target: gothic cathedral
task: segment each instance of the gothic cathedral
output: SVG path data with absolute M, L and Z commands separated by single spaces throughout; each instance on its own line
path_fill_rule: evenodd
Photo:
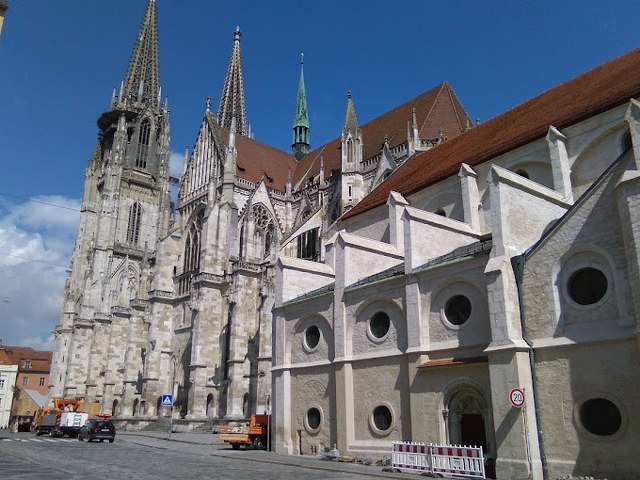
M 290 153 L 255 140 L 248 126 L 245 107 L 239 28 L 233 33 L 233 43 L 217 115 L 212 111 L 209 97 L 192 151 L 186 153 L 184 173 L 179 179 L 169 177 L 170 125 L 168 103 L 162 100 L 158 62 L 157 1 L 149 0 L 124 81 L 112 97 L 110 107 L 98 120 L 99 138 L 86 169 L 80 224 L 65 291 L 63 312 L 56 330 L 50 397 L 82 397 L 118 419 L 144 424 L 169 415 L 194 423 L 220 419 L 239 419 L 270 408 L 272 355 L 272 310 L 275 299 L 275 268 L 278 255 L 322 263 L 325 242 L 337 233 L 336 221 L 412 156 L 471 129 L 471 121 L 449 85 L 445 82 L 365 124 L 359 125 L 351 92 L 347 94 L 345 124 L 336 127 L 337 138 L 312 150 L 302 61 Z M 174 405 L 171 411 L 160 402 L 163 395 L 173 394 Z M 170 184 L 178 184 L 177 202 L 171 202 Z

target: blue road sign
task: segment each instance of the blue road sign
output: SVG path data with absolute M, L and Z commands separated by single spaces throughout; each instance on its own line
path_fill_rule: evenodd
M 162 396 L 161 403 L 162 406 L 171 406 L 173 405 L 172 396 L 171 394 L 167 394 Z

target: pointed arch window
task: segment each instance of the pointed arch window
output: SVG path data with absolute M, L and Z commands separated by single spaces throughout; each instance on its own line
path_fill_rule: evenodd
M 142 216 L 142 209 L 141 205 L 136 201 L 130 208 L 129 214 L 129 218 L 127 232 L 127 243 L 134 246 L 138 244 L 139 240 L 140 228 Z
M 147 157 L 149 148 L 151 129 L 151 125 L 149 120 L 145 119 L 141 124 L 138 136 L 138 142 L 136 156 L 136 167 L 139 168 L 145 169 L 147 165 Z
M 302 234 L 297 237 L 297 256 L 300 258 L 315 261 L 319 261 L 320 253 L 319 249 L 320 245 L 319 238 L 319 228 L 315 228 L 302 233 Z
M 252 211 L 255 223 L 255 238 L 256 252 L 263 258 L 271 254 L 271 251 L 275 241 L 275 225 L 272 217 L 267 208 L 261 204 L 257 204 L 253 206 Z
M 201 241 L 202 223 L 204 210 L 201 210 L 196 218 L 190 226 L 185 244 L 184 265 L 184 273 L 194 272 L 198 270 L 200 265 L 200 253 Z
M 349 137 L 347 141 L 347 164 L 348 166 L 352 166 L 354 160 L 353 143 L 352 139 Z

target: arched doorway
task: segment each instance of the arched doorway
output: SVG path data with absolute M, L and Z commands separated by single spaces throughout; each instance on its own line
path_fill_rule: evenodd
M 119 400 L 115 399 L 112 404 L 112 413 L 111 411 L 112 417 L 116 417 L 119 412 L 117 410 L 118 405 L 118 401 Z
M 210 419 L 213 415 L 212 403 L 213 399 L 213 394 L 211 393 L 207 395 L 206 406 L 206 417 Z
M 449 443 L 459 445 L 478 446 L 482 446 L 484 452 L 488 452 L 490 446 L 487 440 L 488 413 L 486 403 L 480 392 L 473 388 L 469 387 L 457 389 L 451 396 L 448 402 L 447 428 L 448 432 Z
M 136 398 L 133 403 L 132 416 L 136 416 L 138 413 L 138 411 L 139 399 Z
M 158 397 L 158 398 L 156 402 L 156 412 L 157 416 L 160 416 L 161 412 L 161 409 L 162 397 Z

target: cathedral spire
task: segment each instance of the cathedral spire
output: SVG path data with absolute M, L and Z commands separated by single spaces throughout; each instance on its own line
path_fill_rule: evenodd
M 300 76 L 293 126 L 293 139 L 292 150 L 296 160 L 299 160 L 310 151 L 310 130 L 308 116 L 303 70 L 304 62 L 304 54 L 301 54 L 301 59 Z
M 349 90 L 347 94 L 348 98 L 345 118 L 344 131 L 349 132 L 355 137 L 358 127 L 358 123 L 354 104 L 353 103 L 351 90 Z
M 157 99 L 160 91 L 159 78 L 157 11 L 156 0 L 148 0 L 146 10 L 139 31 L 135 46 L 132 54 L 127 73 L 123 86 L 123 92 L 124 98 L 133 100 L 134 103 L 153 103 L 153 107 L 160 108 Z
M 235 118 L 235 132 L 246 137 L 247 131 L 247 125 L 244 94 L 242 69 L 240 47 L 240 40 L 241 34 L 239 25 L 234 32 L 234 41 L 220 100 L 218 112 L 218 122 L 220 126 L 227 128 L 231 128 L 233 118 Z

